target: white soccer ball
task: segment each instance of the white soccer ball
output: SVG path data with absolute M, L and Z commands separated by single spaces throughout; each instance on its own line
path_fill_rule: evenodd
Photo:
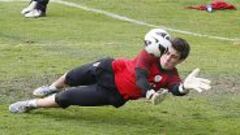
M 160 57 L 163 52 L 170 46 L 171 46 L 170 38 L 171 38 L 168 32 L 162 29 L 158 28 L 150 30 L 147 34 L 146 34 L 144 39 L 145 43 L 145 49 L 148 53 L 152 54 L 157 57 Z

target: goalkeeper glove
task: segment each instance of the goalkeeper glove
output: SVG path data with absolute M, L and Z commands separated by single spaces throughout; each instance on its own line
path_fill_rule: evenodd
M 168 90 L 164 89 L 161 89 L 156 92 L 155 90 L 151 89 L 152 90 L 148 90 L 146 94 L 146 98 L 151 101 L 152 104 L 156 105 L 160 103 L 164 100 L 168 93 Z
M 200 93 L 204 90 L 208 90 L 211 89 L 210 83 L 212 82 L 210 81 L 211 80 L 195 77 L 199 74 L 200 70 L 201 69 L 197 68 L 193 70 L 187 77 L 184 81 L 182 85 L 180 85 L 179 91 L 182 93 L 187 93 L 185 92 L 191 89 L 195 90 Z

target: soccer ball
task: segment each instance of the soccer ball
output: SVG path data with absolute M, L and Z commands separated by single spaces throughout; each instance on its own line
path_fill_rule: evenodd
M 171 46 L 170 38 L 171 38 L 168 32 L 162 29 L 158 28 L 154 29 L 153 29 L 148 32 L 145 36 L 144 40 L 145 44 L 145 49 L 148 53 L 152 54 L 157 57 L 160 57 L 163 52 L 170 46 Z

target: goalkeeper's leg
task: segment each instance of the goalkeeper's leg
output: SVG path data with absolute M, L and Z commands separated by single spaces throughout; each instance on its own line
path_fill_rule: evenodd
M 9 111 L 13 113 L 22 113 L 27 112 L 33 109 L 40 108 L 48 108 L 57 107 L 66 108 L 70 106 L 70 105 L 89 106 L 96 106 L 111 105 L 115 107 L 119 107 L 123 105 L 126 101 L 120 95 L 117 90 L 113 89 L 108 89 L 102 88 L 96 84 L 92 84 L 94 85 L 75 87 L 71 88 L 68 90 L 40 99 L 35 99 L 23 101 L 20 101 L 10 105 L 9 107 Z

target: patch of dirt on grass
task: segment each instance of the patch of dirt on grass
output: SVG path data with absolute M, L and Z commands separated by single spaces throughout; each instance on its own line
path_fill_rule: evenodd
M 229 76 L 223 75 L 225 76 L 221 75 L 223 76 L 211 77 L 209 77 L 211 81 L 211 83 L 212 89 L 207 92 L 204 92 L 210 94 L 215 94 L 219 95 L 223 94 L 227 94 L 240 95 L 240 76 Z
M 62 75 L 45 75 L 43 76 L 38 76 L 24 77 L 18 78 L 11 80 L 5 80 L 0 81 L 0 103 L 3 102 L 11 102 L 19 100 L 24 100 L 28 99 L 33 98 L 32 94 L 33 90 L 41 86 L 50 84 L 59 77 Z M 4 100 L 6 101 L 3 101 Z

